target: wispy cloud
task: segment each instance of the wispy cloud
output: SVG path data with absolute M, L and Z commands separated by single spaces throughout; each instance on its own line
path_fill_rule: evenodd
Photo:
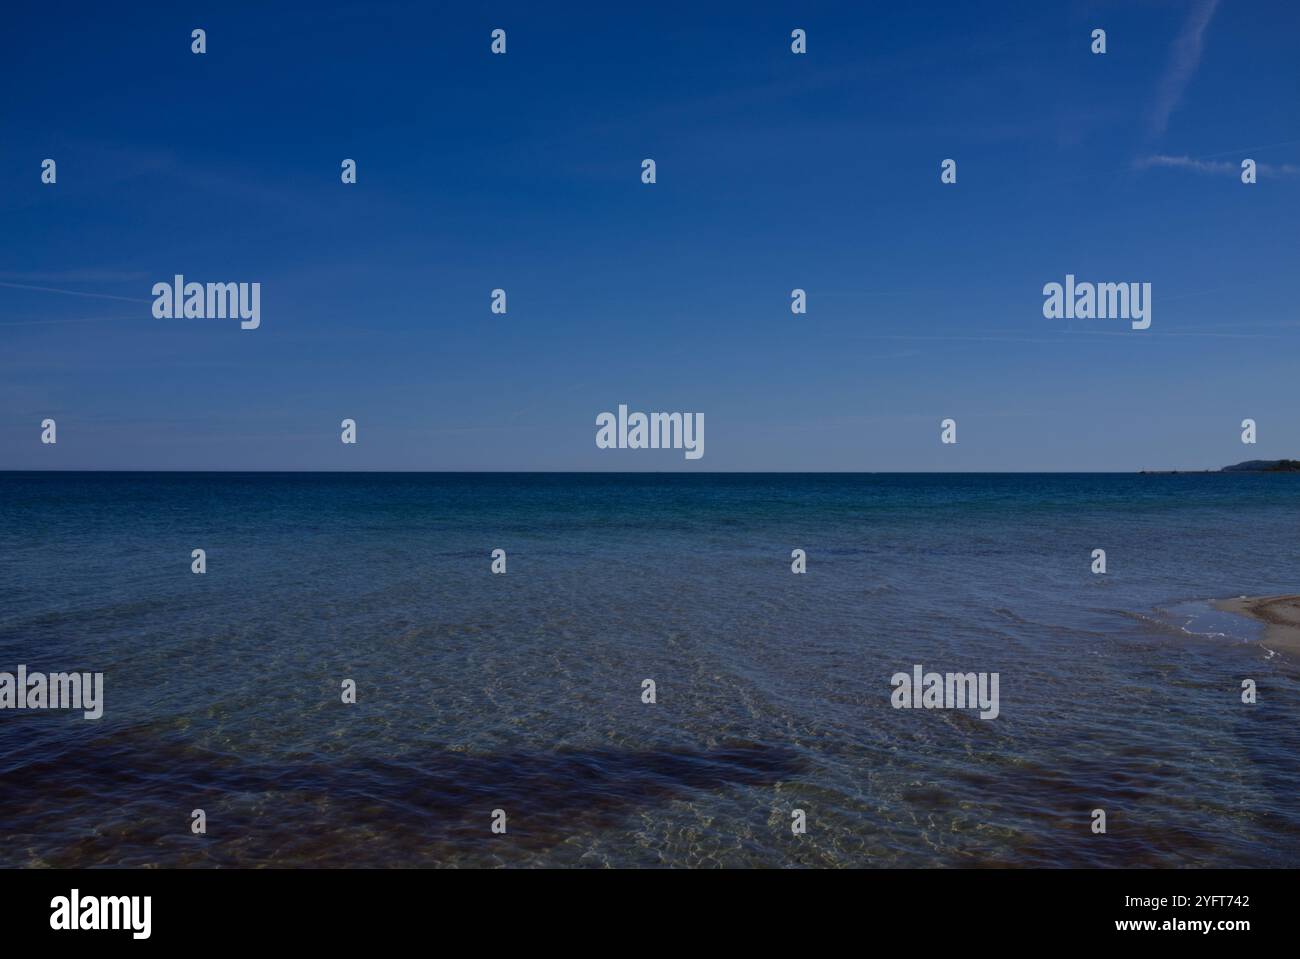
M 1240 161 L 1236 162 L 1221 160 L 1156 154 L 1142 157 L 1135 161 L 1135 166 L 1139 169 L 1160 168 L 1181 169 L 1196 173 L 1218 175 L 1238 175 L 1241 170 Z M 1300 166 L 1292 164 L 1275 164 L 1257 163 L 1256 168 L 1260 176 L 1285 176 L 1300 175 Z
M 97 283 L 101 282 L 118 283 L 133 283 L 149 278 L 149 273 L 142 271 L 128 271 L 109 269 L 87 268 L 56 271 L 26 272 L 0 271 L 0 281 L 34 284 L 51 283 Z
M 1179 103 L 1187 86 L 1199 65 L 1204 47 L 1205 33 L 1218 5 L 1219 0 L 1197 0 L 1171 50 L 1170 59 L 1159 85 L 1148 119 L 1148 135 L 1153 139 L 1162 136 L 1167 128 L 1170 116 Z
M 27 284 L 0 281 L 0 287 L 12 289 L 54 293 L 73 296 L 133 302 L 149 302 L 149 298 L 139 297 L 129 297 L 111 294 L 89 292 Z

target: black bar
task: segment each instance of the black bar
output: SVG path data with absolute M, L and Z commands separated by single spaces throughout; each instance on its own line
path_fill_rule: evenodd
M 404 938 L 450 945 L 449 935 L 468 937 L 463 948 L 517 939 L 535 944 L 562 939 L 575 943 L 598 933 L 633 943 L 686 942 L 685 928 L 698 926 L 737 940 L 813 932 L 845 931 L 859 941 L 920 946 L 930 937 L 936 947 L 1005 945 L 1049 939 L 1062 944 L 1207 942 L 1226 949 L 1283 933 L 1292 920 L 1286 913 L 1296 871 L 1004 870 L 687 871 L 519 870 L 489 871 L 387 870 L 35 870 L 0 872 L 6 945 L 33 940 L 74 945 L 149 942 L 169 946 L 286 945 L 332 949 Z M 135 940 L 132 930 L 53 930 L 55 897 L 69 898 L 75 888 L 83 908 L 87 897 L 150 897 L 148 939 Z

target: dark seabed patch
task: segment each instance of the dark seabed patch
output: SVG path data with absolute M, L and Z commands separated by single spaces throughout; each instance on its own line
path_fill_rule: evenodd
M 805 765 L 793 751 L 740 741 L 709 749 L 598 749 L 478 754 L 432 750 L 386 760 L 250 762 L 139 728 L 88 740 L 45 760 L 7 765 L 0 777 L 0 818 L 9 833 L 0 864 L 61 866 L 113 864 L 121 849 L 157 849 L 150 866 L 208 862 L 235 865 L 317 865 L 332 864 L 403 865 L 403 859 L 472 860 L 493 854 L 490 815 L 498 807 L 506 812 L 509 838 L 503 849 L 512 854 L 546 849 L 585 831 L 617 829 L 632 815 L 671 802 L 739 786 L 768 786 L 799 774 Z M 108 810 L 116 806 L 133 809 L 130 821 L 88 836 L 65 828 L 52 810 Z M 213 836 L 237 838 L 230 846 L 188 833 L 192 806 L 205 809 Z M 393 862 L 374 861 L 383 848 L 395 853 Z

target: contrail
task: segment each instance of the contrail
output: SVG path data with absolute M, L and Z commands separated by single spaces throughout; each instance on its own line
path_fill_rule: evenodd
M 1204 34 L 1217 7 L 1219 0 L 1203 0 L 1193 9 L 1173 46 L 1170 61 L 1161 82 L 1151 114 L 1149 132 L 1152 138 L 1161 136 L 1165 132 L 1171 114 L 1176 107 L 1199 64 L 1204 46 Z
M 0 281 L 0 287 L 55 293 L 92 298 L 98 298 L 130 302 L 150 302 L 148 298 L 129 297 L 107 294 L 86 292 L 30 285 Z

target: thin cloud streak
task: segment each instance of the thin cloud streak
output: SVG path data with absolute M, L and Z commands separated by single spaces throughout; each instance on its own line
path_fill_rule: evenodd
M 95 293 L 32 285 L 0 281 L 0 287 L 41 292 L 48 292 L 74 296 L 115 300 L 129 302 L 151 302 L 148 298 L 130 297 L 100 293 Z
M 1241 164 L 1225 160 L 1214 160 L 1182 156 L 1156 154 L 1139 158 L 1135 163 L 1137 169 L 1159 168 L 1174 169 L 1182 169 L 1197 173 L 1217 175 L 1234 175 L 1241 172 Z M 1277 165 L 1257 162 L 1256 167 L 1258 174 L 1265 176 L 1291 176 L 1300 174 L 1300 166 L 1289 164 Z
M 1199 65 L 1203 53 L 1205 32 L 1218 6 L 1218 0 L 1198 0 L 1172 47 L 1170 61 L 1161 80 L 1149 119 L 1148 132 L 1152 139 L 1162 136 L 1166 131 L 1170 117 L 1180 102 L 1187 86 Z

